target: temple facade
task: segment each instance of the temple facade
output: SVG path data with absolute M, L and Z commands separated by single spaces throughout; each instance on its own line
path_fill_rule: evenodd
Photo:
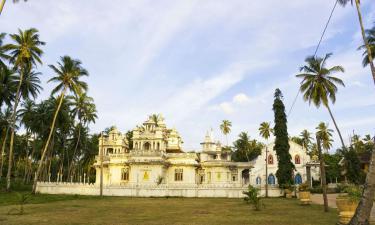
M 103 184 L 107 186 L 161 185 L 187 186 L 192 185 L 224 185 L 238 187 L 249 184 L 250 180 L 250 169 L 253 167 L 251 162 L 232 162 L 230 153 L 223 150 L 220 143 L 213 139 L 212 132 L 208 132 L 201 144 L 201 151 L 197 152 L 184 152 L 182 149 L 182 140 L 178 132 L 174 129 L 167 128 L 163 118 L 160 116 L 156 119 L 150 116 L 141 126 L 136 127 L 133 131 L 132 146 L 129 145 L 124 135 L 115 128 L 110 131 L 109 134 L 99 138 L 99 153 L 95 164 L 96 170 L 96 183 L 100 183 L 101 155 L 100 155 L 103 150 Z

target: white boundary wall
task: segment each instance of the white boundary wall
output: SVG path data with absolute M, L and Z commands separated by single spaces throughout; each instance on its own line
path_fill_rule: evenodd
M 228 185 L 185 185 L 173 186 L 160 184 L 162 185 L 137 185 L 115 186 L 103 186 L 103 195 L 108 196 L 117 196 L 140 197 L 213 197 L 236 198 L 240 198 L 244 197 L 243 192 L 247 190 L 247 187 L 235 187 Z M 100 191 L 100 186 L 92 184 L 74 183 L 38 182 L 37 187 L 37 192 L 44 194 L 66 194 L 89 195 L 99 195 Z M 283 195 L 283 192 L 279 188 L 271 187 L 268 192 L 270 197 L 278 197 Z M 262 188 L 261 195 L 263 196 L 265 192 Z

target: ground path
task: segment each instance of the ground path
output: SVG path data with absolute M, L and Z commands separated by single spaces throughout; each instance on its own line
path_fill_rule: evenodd
M 333 208 L 337 208 L 336 203 L 336 197 L 339 195 L 337 194 L 329 194 L 327 195 L 328 199 L 328 203 L 329 207 Z M 322 194 L 312 194 L 311 197 L 311 199 L 313 203 L 323 205 L 323 199 Z M 375 224 L 375 207 L 373 207 L 372 210 L 371 214 L 371 218 L 372 224 Z

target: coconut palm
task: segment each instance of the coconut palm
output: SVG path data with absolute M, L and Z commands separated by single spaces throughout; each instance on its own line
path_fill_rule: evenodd
M 4 104 L 8 106 L 11 106 L 12 102 L 14 101 L 16 89 L 17 89 L 17 79 L 16 74 L 12 71 L 14 70 L 10 70 L 6 67 L 2 67 L 4 68 L 0 68 L 0 107 Z
M 332 141 L 333 143 L 332 136 L 333 130 L 328 128 L 328 125 L 322 122 L 316 127 L 317 131 L 317 134 L 319 137 L 320 138 L 323 149 L 327 151 L 332 147 Z
M 331 139 L 332 134 L 332 130 L 328 129 L 327 125 L 325 123 L 321 122 L 316 129 L 317 129 L 316 136 L 316 142 L 317 140 L 316 146 L 318 154 L 320 164 L 320 168 L 321 182 L 323 192 L 324 210 L 326 212 L 328 212 L 328 204 L 327 193 L 326 180 L 325 165 L 324 158 L 322 152 L 322 145 L 324 149 L 329 149 L 331 145 L 332 140 Z
M 366 182 L 364 186 L 365 187 L 363 193 L 362 198 L 358 206 L 355 214 L 349 224 L 351 225 L 364 224 L 369 224 L 369 220 L 371 212 L 373 205 L 373 197 L 375 194 L 375 145 L 372 153 L 370 167 L 366 177 Z M 361 11 L 360 6 L 360 0 L 354 0 L 356 7 L 357 12 L 360 26 L 361 30 L 361 33 L 364 45 L 367 51 L 368 62 L 369 62 L 373 80 L 375 85 L 375 67 L 373 61 L 373 57 L 374 55 L 373 50 L 370 46 L 368 39 L 366 37 L 365 31 L 362 19 Z M 353 6 L 353 0 L 338 0 L 341 5 L 346 6 L 350 1 Z
M 3 39 L 5 38 L 6 34 L 7 33 L 0 33 L 0 69 L 5 68 L 7 67 L 5 62 L 9 57 L 6 53 L 4 48 L 3 47 Z
M 46 43 L 40 41 L 39 37 L 38 30 L 32 28 L 27 30 L 23 31 L 19 29 L 18 34 L 10 34 L 11 40 L 15 43 L 4 45 L 3 48 L 9 52 L 9 61 L 13 66 L 14 70 L 16 70 L 19 74 L 19 82 L 17 88 L 16 95 L 13 107 L 13 111 L 11 119 L 11 125 L 10 130 L 11 138 L 10 136 L 9 158 L 7 178 L 7 190 L 10 190 L 10 181 L 12 165 L 13 155 L 14 131 L 16 119 L 17 108 L 20 100 L 21 94 L 24 95 L 21 91 L 22 91 L 22 83 L 24 79 L 25 74 L 29 72 L 33 66 L 35 66 L 38 64 L 43 64 L 40 58 L 44 52 L 39 48 Z
M 52 94 L 60 92 L 58 99 L 59 102 L 56 111 L 55 111 L 48 138 L 42 152 L 41 160 L 40 160 L 36 174 L 34 178 L 34 182 L 32 192 L 35 194 L 37 182 L 41 171 L 43 162 L 45 158 L 48 147 L 54 130 L 57 117 L 64 98 L 67 92 L 71 92 L 78 96 L 82 94 L 84 90 L 87 91 L 87 84 L 80 80 L 83 76 L 88 76 L 87 70 L 82 67 L 82 63 L 78 60 L 75 60 L 68 56 L 63 56 L 57 66 L 49 65 L 50 68 L 58 75 L 50 79 L 49 82 L 56 82 L 59 84 L 52 90 Z
M 36 72 L 29 67 L 25 70 L 25 75 L 24 73 L 22 84 L 20 89 L 21 95 L 23 99 L 31 99 L 29 98 L 35 99 L 40 92 L 43 89 L 40 84 L 41 82 L 39 77 L 41 74 L 40 72 Z
M 2 12 L 5 4 L 6 0 L 1 0 L 0 5 L 0 16 Z M 13 0 L 14 3 L 16 3 L 20 1 L 21 0 Z M 28 0 L 24 0 L 25 2 Z
M 269 122 L 262 122 L 260 125 L 259 129 L 259 133 L 267 142 L 273 131 L 273 130 L 271 127 Z M 266 191 L 266 197 L 268 197 L 268 165 L 267 161 L 268 155 L 268 145 L 266 144 L 266 154 L 265 158 L 266 170 L 265 178 L 266 177 L 265 181 L 266 181 L 265 185 Z
M 92 109 L 94 104 L 93 101 L 94 101 L 92 97 L 87 96 L 87 95 L 88 94 L 84 93 L 80 95 L 69 96 L 70 101 L 71 99 L 72 105 L 72 114 L 74 118 L 76 117 L 78 118 L 78 122 L 77 126 L 78 132 L 77 139 L 73 153 L 72 158 L 68 172 L 69 176 L 71 175 L 71 171 L 73 166 L 73 161 L 76 155 L 77 149 L 80 142 L 81 134 L 81 128 L 85 119 L 85 123 L 86 122 L 94 120 L 93 115 L 87 115 L 85 114 L 89 113 L 90 108 Z M 90 118 L 87 117 L 89 116 Z
M 374 54 L 372 51 L 373 49 L 370 47 L 369 40 L 370 39 L 366 38 L 366 34 L 363 23 L 361 10 L 360 7 L 360 0 L 338 0 L 338 1 L 341 5 L 345 7 L 349 2 L 353 5 L 353 2 L 355 2 L 357 12 L 360 26 L 361 30 L 361 33 L 364 45 L 364 49 L 365 47 L 367 51 L 367 54 L 364 54 L 367 56 L 368 60 L 367 60 L 370 65 L 370 68 L 371 70 L 374 83 L 375 85 L 375 67 L 373 62 L 373 58 Z
M 375 57 L 375 26 L 365 31 L 366 33 L 366 38 L 368 42 L 369 47 L 371 52 L 371 56 L 373 60 Z M 363 53 L 364 58 L 363 59 L 362 63 L 364 67 L 365 67 L 370 64 L 370 61 L 368 53 L 366 47 L 366 45 L 363 45 L 358 48 L 360 49 L 365 49 L 365 51 Z
M 306 149 L 306 152 L 309 147 L 313 139 L 311 136 L 311 133 L 305 129 L 300 133 L 301 143 L 302 141 L 302 147 Z
M 231 132 L 231 128 L 232 124 L 229 120 L 223 120 L 221 126 L 220 124 L 220 129 L 222 132 L 226 137 L 227 147 L 228 145 L 228 140 L 227 135 Z
M 303 79 L 301 83 L 300 90 L 303 94 L 304 100 L 309 102 L 309 104 L 313 103 L 317 108 L 322 104 L 327 108 L 338 134 L 343 148 L 346 148 L 340 131 L 338 127 L 329 105 L 329 99 L 333 104 L 336 100 L 336 93 L 338 90 L 337 85 L 345 86 L 342 80 L 338 78 L 333 76 L 334 73 L 340 72 L 344 72 L 343 67 L 339 66 L 334 66 L 330 68 L 326 68 L 326 64 L 328 59 L 332 54 L 326 54 L 324 58 L 312 56 L 305 58 L 306 65 L 300 68 L 302 73 L 295 76 Z
M 32 128 L 34 121 L 35 123 L 35 114 L 36 106 L 35 102 L 29 99 L 27 99 L 22 103 L 22 107 L 19 111 L 19 115 L 21 118 L 21 122 L 25 128 L 26 132 L 25 139 L 26 137 L 26 142 L 25 151 L 26 155 L 25 156 L 25 161 L 27 165 L 25 165 L 24 183 L 26 182 L 26 178 L 31 169 L 31 163 L 29 160 L 29 151 L 28 153 L 29 145 L 29 140 L 31 136 L 31 126 Z M 30 156 L 32 160 L 33 154 L 34 152 L 32 151 Z
M 5 148 L 9 131 L 10 120 L 11 114 L 11 110 L 8 108 L 6 108 L 6 109 L 4 112 L 0 111 L 0 120 L 1 128 L 3 132 L 3 135 L 1 145 L 0 165 L 0 180 L 2 176 L 3 167 L 4 163 L 5 152 Z

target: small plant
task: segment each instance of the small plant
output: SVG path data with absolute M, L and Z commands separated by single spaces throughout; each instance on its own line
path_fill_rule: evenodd
M 23 215 L 24 213 L 24 205 L 28 203 L 27 202 L 30 196 L 31 195 L 27 194 L 22 193 L 22 194 L 17 192 L 18 200 L 19 209 L 13 208 L 8 211 L 8 214 L 11 215 Z
M 347 193 L 347 195 L 352 202 L 359 202 L 362 196 L 363 188 L 353 185 L 351 185 L 344 188 L 344 193 Z
M 248 191 L 242 193 L 246 195 L 247 196 L 243 199 L 245 200 L 247 204 L 252 204 L 254 208 L 256 211 L 260 211 L 263 205 L 264 208 L 264 206 L 262 202 L 260 197 L 258 197 L 259 189 L 254 187 L 250 185 L 248 187 Z
M 310 190 L 309 186 L 307 182 L 300 184 L 298 188 L 300 192 L 306 192 L 310 191 Z

